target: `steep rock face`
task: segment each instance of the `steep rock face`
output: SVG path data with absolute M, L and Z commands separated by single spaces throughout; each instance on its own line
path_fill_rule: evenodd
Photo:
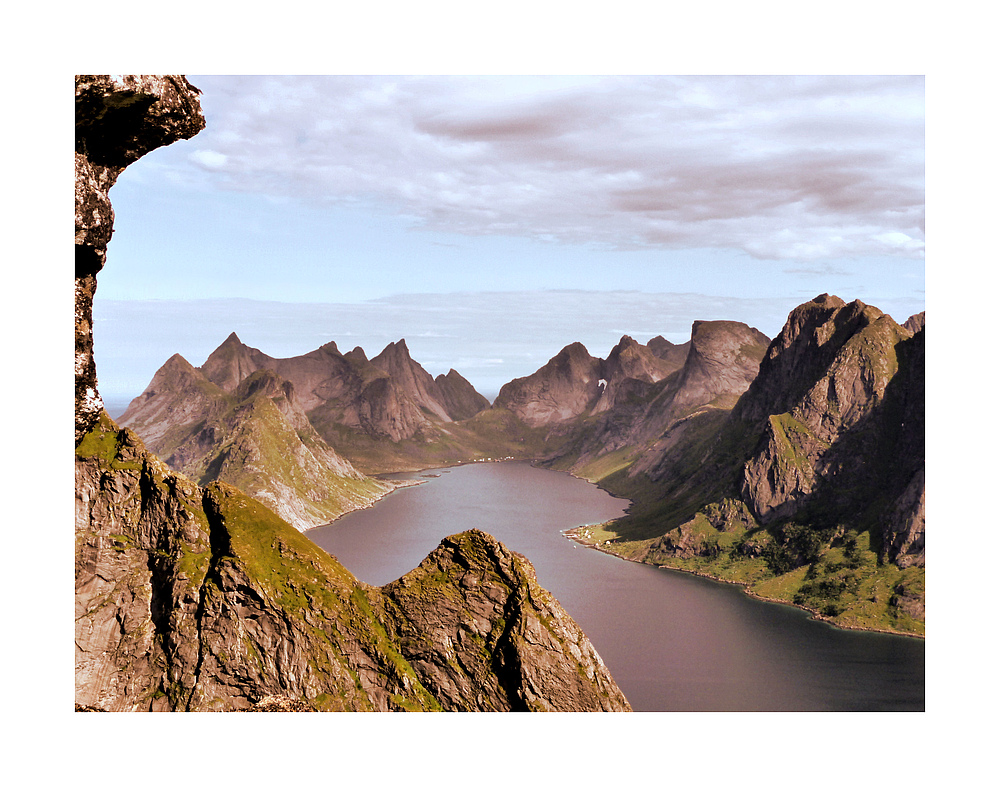
M 819 479 L 836 474 L 864 475 L 862 445 L 877 438 L 865 438 L 864 432 L 881 432 L 877 413 L 885 398 L 888 386 L 899 370 L 898 346 L 909 338 L 908 332 L 875 308 L 856 301 L 850 305 L 830 296 L 822 296 L 794 310 L 781 334 L 773 342 L 757 379 L 734 411 L 734 416 L 746 423 L 763 423 L 763 436 L 755 452 L 745 466 L 743 496 L 756 515 L 766 522 L 795 514 L 816 489 Z
M 93 358 L 92 305 L 97 283 L 96 275 L 105 265 L 107 246 L 112 234 L 114 216 L 108 193 L 125 167 L 155 148 L 192 136 L 205 127 L 196 91 L 182 76 L 128 76 L 84 75 L 76 77 L 75 98 L 75 384 L 75 439 L 77 444 L 96 421 L 104 406 L 97 389 L 96 369 Z
M 660 349 L 674 360 L 665 361 L 629 337 L 625 336 L 601 367 L 607 381 L 602 397 L 592 411 L 596 418 L 584 426 L 572 445 L 574 470 L 581 470 L 602 456 L 627 450 L 637 472 L 649 473 L 673 444 L 663 438 L 677 422 L 701 410 L 728 410 L 753 380 L 769 341 L 762 333 L 742 323 L 726 321 L 694 321 L 690 343 Z M 683 353 L 684 361 L 680 369 L 674 368 L 674 362 Z
M 319 433 L 329 441 L 336 441 L 338 427 L 359 430 L 374 438 L 387 438 L 394 442 L 409 439 L 422 432 L 433 432 L 434 425 L 464 418 L 467 411 L 479 412 L 489 404 L 467 385 L 464 390 L 453 378 L 446 395 L 435 379 L 410 357 L 405 341 L 391 343 L 370 362 L 360 347 L 342 355 L 333 341 L 305 355 L 278 360 L 243 344 L 234 333 L 212 353 L 201 368 L 208 379 L 231 393 L 247 376 L 263 369 L 270 369 L 293 384 L 302 407 Z M 455 400 L 455 411 L 449 403 L 449 395 Z
M 442 402 L 453 420 L 462 420 L 470 418 L 490 407 L 490 402 L 481 394 L 459 373 L 455 369 L 450 369 L 447 375 L 438 375 L 434 380 Z
M 925 565 L 925 334 L 922 325 L 911 339 L 897 345 L 899 371 L 888 386 L 879 421 L 883 438 L 879 463 L 892 469 L 884 483 L 884 494 L 894 502 L 889 513 L 881 518 L 883 553 L 901 568 Z
M 405 657 L 442 706 L 470 706 L 476 710 L 555 710 L 568 707 L 593 707 L 608 711 L 629 710 L 623 696 L 613 683 L 609 683 L 603 662 L 579 628 L 549 593 L 538 586 L 531 564 L 482 531 L 471 531 L 447 538 L 413 571 L 382 589 L 389 602 L 384 609 L 394 617 L 393 630 Z M 568 652 L 573 654 L 573 664 L 562 655 Z
M 299 699 L 320 710 L 629 710 L 628 705 L 587 640 L 555 602 L 535 584 L 531 565 L 477 531 L 452 537 L 421 566 L 383 591 L 359 582 L 336 561 L 263 506 L 224 483 L 199 488 L 155 459 L 129 430 L 118 430 L 105 415 L 77 448 L 77 634 L 76 703 L 80 708 L 107 710 L 246 710 L 267 696 Z M 483 689 L 463 694 L 454 691 L 459 674 L 481 678 Z M 427 665 L 457 666 L 454 675 Z
M 675 418 L 704 405 L 715 404 L 731 407 L 739 396 L 743 394 L 757 375 L 762 358 L 770 340 L 761 332 L 742 323 L 730 321 L 694 321 L 689 351 L 676 382 L 676 389 L 664 393 L 671 398 L 669 408 Z
M 692 325 L 691 338 L 682 368 L 667 380 L 646 409 L 629 438 L 632 442 L 657 441 L 679 420 L 706 408 L 727 410 L 733 406 L 755 378 L 770 340 L 761 332 L 743 323 L 731 321 L 695 321 Z M 644 469 L 659 461 L 658 450 L 653 450 L 640 460 Z
M 389 344 L 379 355 L 372 359 L 372 365 L 385 372 L 402 393 L 419 407 L 443 422 L 449 422 L 453 420 L 446 407 L 442 402 L 440 393 L 432 376 L 411 358 L 404 339 Z
M 590 411 L 603 392 L 601 360 L 592 357 L 582 344 L 576 342 L 566 347 L 534 374 L 513 380 L 502 387 L 493 407 L 508 409 L 530 426 L 534 427 L 564 422 Z
M 923 330 L 925 325 L 925 312 L 920 312 L 920 313 L 913 315 L 906 320 L 902 327 L 908 331 L 912 335 L 913 335 Z

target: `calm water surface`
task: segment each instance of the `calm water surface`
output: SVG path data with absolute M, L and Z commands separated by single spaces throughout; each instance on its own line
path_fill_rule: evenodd
M 312 540 L 335 556 L 361 580 L 376 585 L 386 584 L 415 567 L 446 536 L 472 528 L 484 529 L 533 562 L 540 584 L 551 592 L 584 630 L 636 711 L 859 711 L 924 709 L 924 641 L 900 636 L 839 630 L 811 619 L 802 610 L 749 598 L 738 587 L 679 572 L 632 563 L 575 544 L 559 532 L 579 525 L 602 522 L 622 514 L 626 503 L 577 478 L 517 462 L 478 464 L 397 476 L 427 480 L 423 485 L 396 491 L 372 507 L 306 533 Z

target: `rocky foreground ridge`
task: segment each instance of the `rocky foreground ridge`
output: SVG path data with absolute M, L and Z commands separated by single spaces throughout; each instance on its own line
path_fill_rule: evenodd
M 182 76 L 77 77 L 76 296 L 76 703 L 79 710 L 238 710 L 266 699 L 266 708 L 308 706 L 326 710 L 626 710 L 630 707 L 585 636 L 551 596 L 538 586 L 529 563 L 482 532 L 471 531 L 449 538 L 416 569 L 383 589 L 365 585 L 265 506 L 222 481 L 200 486 L 159 461 L 129 429 L 119 429 L 102 410 L 92 353 L 91 312 L 97 274 L 104 264 L 113 218 L 107 191 L 125 166 L 156 147 L 194 134 L 204 126 L 196 91 Z M 233 405 L 272 408 L 293 425 L 300 417 L 292 391 L 281 378 L 254 370 L 236 380 L 223 416 Z M 452 378 L 449 399 L 468 402 L 467 391 Z M 212 425 L 195 423 L 190 432 L 196 436 Z
M 165 467 L 128 429 L 118 429 L 105 414 L 77 447 L 77 657 L 76 702 L 80 707 L 107 710 L 240 710 L 275 695 L 301 700 L 318 710 L 629 710 L 628 704 L 584 634 L 549 593 L 538 586 L 531 564 L 483 532 L 471 531 L 448 538 L 417 568 L 382 589 L 359 582 L 335 559 L 259 503 L 223 482 L 200 487 Z

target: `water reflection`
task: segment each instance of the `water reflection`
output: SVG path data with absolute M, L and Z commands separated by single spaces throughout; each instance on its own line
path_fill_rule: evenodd
M 583 524 L 605 521 L 621 514 L 626 505 L 586 482 L 519 462 L 470 465 L 428 474 L 408 474 L 427 483 L 395 492 L 370 509 L 351 514 L 332 525 L 307 533 L 365 582 L 381 586 L 413 568 L 446 536 L 474 527 L 487 531 L 532 561 L 539 579 L 584 629 L 635 710 L 719 711 L 756 710 L 923 710 L 924 701 L 924 641 L 895 636 L 838 630 L 810 619 L 804 611 L 751 599 L 737 587 L 678 572 L 631 563 L 575 545 L 559 532 Z

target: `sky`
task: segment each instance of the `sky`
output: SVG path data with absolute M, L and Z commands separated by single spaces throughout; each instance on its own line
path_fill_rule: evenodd
M 924 307 L 924 78 L 919 76 L 612 76 L 576 77 L 187 76 L 200 91 L 208 127 L 194 138 L 154 151 L 125 170 L 111 191 L 116 227 L 95 301 L 95 341 L 100 389 L 109 402 L 138 396 L 158 367 L 176 351 L 198 366 L 234 329 L 244 342 L 278 358 L 301 354 L 332 340 L 344 351 L 361 345 L 371 358 L 390 342 L 404 337 L 414 358 L 436 376 L 454 367 L 490 398 L 510 379 L 529 374 L 574 340 L 604 358 L 624 334 L 644 342 L 656 335 L 683 343 L 696 319 L 739 319 L 774 337 L 793 307 L 825 292 L 875 305 L 901 322 Z

